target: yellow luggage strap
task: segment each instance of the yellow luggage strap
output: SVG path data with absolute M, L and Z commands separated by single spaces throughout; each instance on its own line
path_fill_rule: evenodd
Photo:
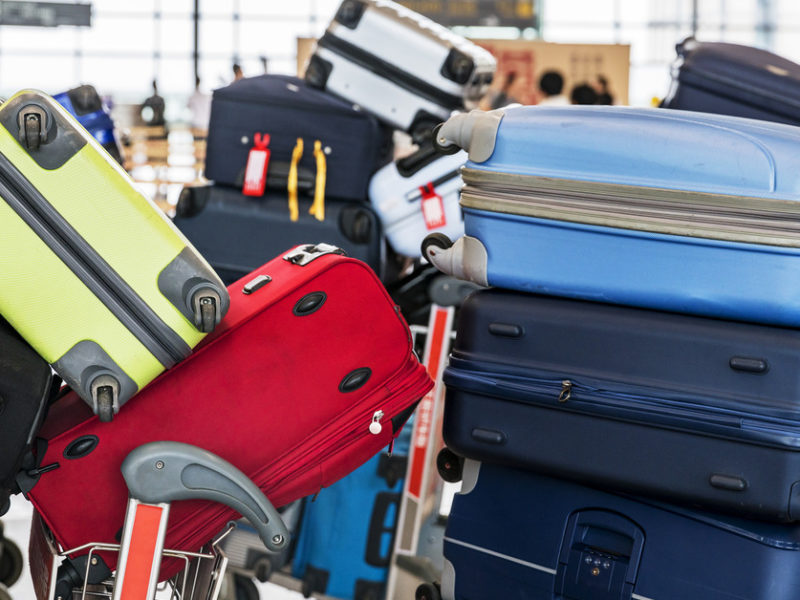
M 323 152 L 320 140 L 315 140 L 314 147 L 314 154 L 317 169 L 315 182 L 314 201 L 308 213 L 315 216 L 317 220 L 324 221 L 325 215 L 325 197 L 326 175 L 326 160 L 324 150 Z
M 303 138 L 298 138 L 292 153 L 287 185 L 288 195 L 288 202 L 291 221 L 297 221 L 299 217 L 298 198 L 298 164 L 303 152 Z

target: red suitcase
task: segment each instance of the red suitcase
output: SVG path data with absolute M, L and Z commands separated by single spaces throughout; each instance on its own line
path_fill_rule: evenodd
M 412 352 L 411 337 L 405 321 L 372 270 L 362 262 L 339 255 L 332 245 L 301 246 L 275 259 L 229 287 L 231 303 L 227 316 L 189 358 L 151 383 L 126 408 L 124 417 L 102 424 L 76 396 L 59 401 L 53 407 L 41 433 L 48 443 L 26 492 L 64 550 L 90 542 L 114 542 L 123 523 L 127 492 L 119 466 L 132 449 L 150 441 L 168 440 L 197 445 L 229 461 L 255 481 L 276 507 L 321 490 L 358 467 L 393 440 L 421 397 L 433 386 L 431 380 Z M 203 501 L 179 501 L 173 505 L 166 537 L 166 548 L 196 551 L 237 515 L 229 508 Z M 183 566 L 164 562 L 160 578 L 164 580 Z M 105 558 L 113 570 L 115 554 Z

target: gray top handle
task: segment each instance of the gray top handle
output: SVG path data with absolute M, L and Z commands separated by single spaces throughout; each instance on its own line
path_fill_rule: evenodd
M 242 514 L 255 527 L 267 549 L 277 553 L 288 545 L 289 533 L 278 512 L 258 487 L 236 467 L 209 451 L 187 444 L 169 441 L 160 441 L 142 445 L 130 452 L 122 464 L 121 470 L 132 498 L 148 503 L 171 502 L 175 500 L 203 499 L 221 503 L 230 507 Z

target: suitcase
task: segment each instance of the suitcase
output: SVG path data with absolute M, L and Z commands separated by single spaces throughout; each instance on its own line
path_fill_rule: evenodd
M 452 111 L 474 108 L 487 91 L 497 66 L 494 57 L 486 50 L 425 17 L 389 0 L 344 0 L 323 36 L 317 43 L 306 69 L 305 79 L 309 84 L 356 103 L 374 114 L 384 123 L 410 133 L 418 139 L 426 136 L 435 125 L 449 117 Z
M 122 164 L 123 160 L 119 145 L 114 132 L 114 123 L 107 108 L 95 88 L 90 85 L 82 85 L 52 97 L 71 113 L 76 119 L 118 163 Z
M 264 75 L 238 81 L 214 91 L 208 135 L 205 168 L 205 176 L 218 184 L 242 187 L 250 150 L 254 147 L 255 133 L 269 134 L 270 163 L 290 163 L 298 137 L 304 140 L 304 150 L 297 167 L 316 173 L 316 160 L 313 153 L 315 139 L 321 141 L 326 161 L 326 195 L 337 198 L 365 201 L 370 175 L 390 159 L 392 148 L 390 133 L 384 130 L 374 118 L 349 103 L 310 87 L 302 79 L 280 75 Z
M 466 235 L 454 244 L 435 234 L 426 238 L 426 257 L 446 272 L 483 284 L 548 294 L 749 321 L 798 326 L 800 320 L 800 270 L 794 267 L 800 253 L 796 157 L 800 128 L 719 115 L 611 106 L 519 107 L 455 116 L 442 126 L 435 143 L 446 150 L 469 148 L 470 160 L 461 172 L 465 183 L 461 196 Z
M 500 598 L 595 600 L 627 599 L 736 600 L 787 600 L 797 598 L 800 593 L 800 526 L 758 522 L 707 513 L 604 492 L 577 484 L 510 468 L 466 461 L 464 488 L 454 499 L 444 539 L 445 568 L 442 583 L 443 600 L 470 600 Z
M 421 257 L 420 245 L 428 232 L 437 231 L 455 239 L 463 235 L 463 221 L 459 204 L 459 192 L 462 184 L 459 170 L 466 160 L 466 152 L 445 156 L 440 155 L 428 144 L 411 155 L 387 165 L 377 172 L 370 181 L 369 198 L 384 227 L 388 241 L 398 254 L 415 258 Z
M 280 251 L 307 240 L 315 240 L 341 247 L 350 256 L 364 261 L 380 276 L 384 275 L 385 258 L 385 241 L 379 219 L 368 204 L 327 199 L 325 219 L 320 221 L 307 213 L 311 201 L 300 197 L 299 202 L 299 218 L 297 222 L 291 222 L 286 193 L 270 192 L 263 198 L 249 198 L 236 189 L 222 186 L 185 187 L 177 205 L 173 222 L 206 258 L 225 283 L 231 283 L 244 276 Z
M 292 568 L 292 576 L 303 581 L 302 592 L 305 598 L 317 593 L 338 598 L 357 600 L 378 600 L 385 597 L 387 576 L 392 553 L 412 427 L 410 422 L 394 445 L 392 454 L 381 453 L 330 487 L 323 489 L 306 504 Z
M 677 58 L 672 68 L 672 82 L 668 93 L 661 105 L 665 108 L 688 110 L 736 116 L 795 125 L 800 125 L 800 65 L 765 50 L 736 44 L 713 42 L 700 42 L 691 37 L 676 45 Z
M 38 456 L 38 466 L 23 489 L 65 551 L 90 542 L 112 542 L 122 523 L 127 490 L 118 472 L 122 460 L 133 448 L 151 441 L 170 440 L 199 446 L 234 464 L 256 483 L 276 506 L 282 506 L 334 483 L 389 444 L 419 400 L 433 384 L 411 351 L 409 329 L 374 274 L 364 263 L 338 255 L 339 249 L 324 245 L 302 246 L 274 259 L 230 287 L 231 307 L 224 320 L 191 357 L 152 383 L 127 408 L 125 418 L 101 425 L 69 397 L 54 404 L 40 436 L 47 441 L 47 452 Z M 195 551 L 235 517 L 234 512 L 206 502 L 178 502 L 172 507 L 165 548 Z M 179 565 L 163 566 L 161 580 L 178 571 Z M 64 490 L 90 490 L 90 494 L 65 494 Z
M 184 359 L 227 310 L 227 292 L 214 272 L 154 204 L 135 189 L 131 180 L 57 102 L 37 91 L 22 91 L 0 106 L 0 183 L 2 235 L 0 239 L 0 313 L 106 421 L 110 419 L 129 398 L 164 370 Z
M 16 477 L 26 456 L 30 450 L 49 405 L 59 387 L 57 378 L 53 377 L 50 366 L 0 317 L 0 515 L 5 514 L 10 507 L 9 496 L 16 491 Z
M 770 520 L 800 521 L 800 389 L 795 375 L 800 368 L 800 331 L 497 290 L 475 292 L 462 306 L 454 349 L 444 379 L 447 387 L 443 427 L 445 443 L 458 454 L 481 460 L 509 463 L 592 484 Z

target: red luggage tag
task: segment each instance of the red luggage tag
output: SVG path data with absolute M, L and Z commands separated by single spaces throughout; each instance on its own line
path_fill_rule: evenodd
M 270 155 L 270 151 L 268 147 L 270 140 L 270 134 L 265 134 L 255 133 L 254 138 L 254 147 L 250 149 L 244 177 L 243 195 L 252 196 L 263 196 L 265 188 L 267 172 Z
M 435 190 L 432 182 L 428 182 L 425 186 L 420 186 L 419 190 L 421 194 L 421 206 L 426 226 L 428 230 L 436 229 L 442 227 L 446 224 L 446 218 L 442 199 Z

